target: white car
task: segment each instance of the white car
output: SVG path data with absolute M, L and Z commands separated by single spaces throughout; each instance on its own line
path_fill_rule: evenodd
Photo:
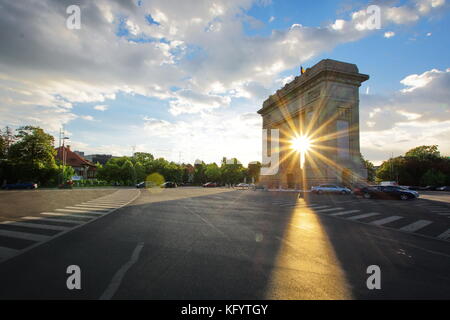
M 247 189 L 249 188 L 249 184 L 243 183 L 239 183 L 237 186 L 236 184 L 236 188 Z
M 321 185 L 312 187 L 311 190 L 312 193 L 321 194 L 327 193 L 342 194 L 351 194 L 351 190 L 347 188 L 329 184 L 323 184 Z

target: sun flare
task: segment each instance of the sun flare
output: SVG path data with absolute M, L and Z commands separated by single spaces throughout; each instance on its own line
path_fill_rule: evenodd
M 311 147 L 311 143 L 310 139 L 306 136 L 297 136 L 291 140 L 291 148 L 295 150 L 296 151 L 306 153 Z

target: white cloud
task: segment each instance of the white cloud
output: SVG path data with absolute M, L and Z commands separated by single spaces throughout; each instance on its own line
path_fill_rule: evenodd
M 84 120 L 90 121 L 94 121 L 94 118 L 92 116 L 88 115 L 80 115 L 79 117 Z
M 387 31 L 389 32 L 385 32 L 384 35 L 385 38 L 390 38 L 394 36 L 395 36 L 395 32 L 391 31 Z
M 95 110 L 102 111 L 106 111 L 108 108 L 108 106 L 106 105 L 97 105 L 93 107 Z
M 390 152 L 395 152 L 399 155 L 420 144 L 440 144 L 440 151 L 445 154 L 450 154 L 450 144 L 446 143 L 449 139 L 442 134 L 449 131 L 450 119 L 450 68 L 443 71 L 434 69 L 418 74 L 409 75 L 400 81 L 406 88 L 389 96 L 379 95 L 362 95 L 360 105 L 361 131 L 361 149 L 366 158 L 378 161 L 386 159 Z
M 256 3 L 252 0 L 216 1 L 211 6 L 209 1 L 190 0 L 172 2 L 164 0 L 143 1 L 140 8 L 130 1 L 83 0 L 78 1 L 82 9 L 82 28 L 76 31 L 65 28 L 66 3 L 58 0 L 46 0 L 29 2 L 0 0 L 2 8 L 0 12 L 0 41 L 2 45 L 0 52 L 0 125 L 38 124 L 47 129 L 56 131 L 60 126 L 78 118 L 72 110 L 77 103 L 95 103 L 106 107 L 107 100 L 116 98 L 119 93 L 138 94 L 168 101 L 170 114 L 180 116 L 198 113 L 202 120 L 216 121 L 213 128 L 203 129 L 211 134 L 206 138 L 218 137 L 217 123 L 222 124 L 221 111 L 231 109 L 232 98 L 250 98 L 255 107 L 276 87 L 288 79 L 280 79 L 280 72 L 299 66 L 303 62 L 331 50 L 340 44 L 356 41 L 376 31 L 360 27 L 367 18 L 362 11 L 356 12 L 348 19 L 340 19 L 323 26 L 303 26 L 297 23 L 284 30 L 274 30 L 269 36 L 247 36 L 243 24 L 248 23 L 258 26 L 258 22 L 247 15 L 246 11 Z M 443 0 L 422 0 L 413 5 L 394 7 L 382 6 L 383 26 L 411 23 L 442 8 Z M 412 94 L 426 87 L 426 78 L 437 74 L 405 78 L 406 91 L 400 94 Z M 149 127 L 159 125 L 161 133 L 173 124 L 146 120 Z M 196 130 L 183 122 L 175 122 L 177 131 L 186 128 Z M 118 37 L 116 33 L 119 27 L 127 28 L 129 35 Z M 157 23 L 151 24 L 145 19 L 148 13 Z M 248 144 L 243 152 L 248 153 L 255 148 Z M 376 117 L 372 120 L 375 130 L 380 123 Z M 398 117 L 408 119 L 404 115 L 396 113 Z M 257 1 L 261 5 L 267 5 L 265 1 Z M 403 110 L 414 114 L 417 110 Z M 231 121 L 227 126 L 233 128 Z M 195 122 L 201 128 L 205 127 Z
M 274 21 L 275 19 L 275 17 L 273 16 L 271 16 L 268 21 L 270 23 Z

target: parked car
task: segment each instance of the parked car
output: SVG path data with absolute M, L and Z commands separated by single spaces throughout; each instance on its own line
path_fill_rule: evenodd
M 203 183 L 203 187 L 216 187 L 218 186 L 217 183 L 213 182 L 208 182 L 204 184 Z
M 58 185 L 58 188 L 61 189 L 72 189 L 73 187 L 74 182 L 71 180 L 67 180 L 67 181 L 63 183 Z
M 376 198 L 381 199 L 400 199 L 402 200 L 415 199 L 419 197 L 419 194 L 415 191 L 411 190 L 407 190 L 403 188 L 396 186 L 371 186 L 360 189 L 362 190 L 354 193 L 358 195 L 362 195 L 366 199 Z
M 253 185 L 252 188 L 254 190 L 267 190 L 265 186 L 263 185 Z
M 240 184 L 236 185 L 236 188 L 244 189 L 248 189 L 249 188 L 249 184 L 243 183 L 238 183 Z
M 38 187 L 39 186 L 35 183 L 31 182 L 18 182 L 20 183 L 8 184 L 5 185 L 1 188 L 6 190 L 19 189 L 37 189 Z
M 450 186 L 444 186 L 436 188 L 437 191 L 450 191 Z
M 174 182 L 171 182 L 169 181 L 164 183 L 159 187 L 164 188 L 176 188 L 177 186 L 178 185 Z
M 137 184 L 136 183 L 136 188 L 145 188 L 146 186 L 146 182 L 141 182 Z
M 349 188 L 328 184 L 321 184 L 323 185 L 315 186 L 311 187 L 311 192 L 317 194 L 331 193 L 338 194 L 350 194 L 351 190 Z

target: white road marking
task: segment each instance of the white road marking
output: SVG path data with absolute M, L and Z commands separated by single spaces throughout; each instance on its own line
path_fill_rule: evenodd
M 33 220 L 44 221 L 66 223 L 77 224 L 81 224 L 86 222 L 82 220 L 78 220 L 60 219 L 56 219 L 44 217 L 29 216 L 31 217 L 22 217 L 22 219 L 27 220 Z
M 120 205 L 105 205 L 89 204 L 79 204 L 75 206 L 78 207 L 91 207 L 100 208 L 111 209 L 116 208 L 122 206 Z
M 338 207 L 333 207 L 335 208 L 331 208 L 318 210 L 316 212 L 315 208 L 316 209 L 315 207 L 314 209 L 316 213 L 321 213 L 333 211 L 340 210 L 344 208 Z
M 102 213 L 110 211 L 108 210 L 110 209 L 101 208 L 103 209 L 98 208 L 86 207 L 66 207 L 63 209 L 56 209 L 58 210 L 62 210 L 66 209 L 71 210 L 76 210 L 76 212 L 97 212 Z
M 419 220 L 411 224 L 405 226 L 399 229 L 399 230 L 409 232 L 414 232 L 419 230 L 427 226 L 432 223 L 432 221 L 424 220 Z
M 334 213 L 331 213 L 330 216 L 339 216 L 346 215 L 352 213 L 360 212 L 360 210 L 354 209 L 356 210 L 351 210 Z
M 102 215 L 105 213 L 103 212 L 85 211 L 78 210 L 72 209 L 56 209 L 55 211 L 67 212 L 70 213 L 79 214 L 79 216 L 98 215 Z
M 70 229 L 70 227 L 62 226 L 49 225 L 41 224 L 30 223 L 26 222 L 14 221 L 3 221 L 5 222 L 1 222 L 1 224 L 5 224 L 10 225 L 23 227 L 32 228 L 44 229 L 49 230 L 65 230 Z
M 296 205 L 296 203 L 282 203 L 280 204 L 278 205 L 283 207 L 284 206 L 289 206 Z
M 53 216 L 67 217 L 74 218 L 88 219 L 92 219 L 95 217 L 91 216 L 88 216 L 84 214 L 67 214 L 63 213 L 47 212 L 43 212 L 39 214 Z
M 0 262 L 3 263 L 15 256 L 22 254 L 63 235 L 103 217 L 120 208 L 114 208 L 99 216 L 89 216 L 86 214 L 66 214 L 51 212 L 42 212 L 41 215 L 58 216 L 57 218 L 38 216 L 31 216 L 23 217 L 20 219 L 38 222 L 47 222 L 68 223 L 74 225 L 69 228 L 51 236 L 40 235 L 38 234 L 33 234 L 22 232 L 8 232 L 8 238 L 13 235 L 17 238 L 19 235 L 22 239 L 26 236 L 28 238 L 33 237 L 35 241 L 37 238 L 44 241 L 37 241 L 22 249 L 15 251 L 9 251 L 14 249 L 7 248 L 3 250 L 5 256 L 0 256 Z M 134 201 L 142 193 L 138 189 L 137 192 L 130 193 L 130 198 L 119 207 L 122 207 Z M 6 230 L 1 233 L 6 236 Z M 75 220 L 69 219 L 72 217 L 77 219 Z M 7 250 L 9 254 L 5 254 Z M 120 190 L 115 192 L 121 192 Z
M 450 229 L 448 229 L 448 230 L 437 236 L 437 238 L 442 239 L 444 239 L 445 240 L 450 238 Z
M 378 220 L 370 222 L 370 224 L 372 224 L 380 226 L 391 222 L 396 221 L 403 218 L 404 217 L 398 216 L 392 216 Z
M 362 219 L 368 217 L 379 215 L 381 214 L 373 212 L 372 213 L 368 213 L 354 216 L 347 218 L 350 220 L 355 220 Z
M 110 204 L 112 203 L 117 204 L 122 204 L 126 203 L 126 201 L 116 200 L 118 199 L 114 199 L 112 200 L 97 200 L 87 201 L 84 203 L 97 203 L 101 204 L 99 203 Z
M 137 245 L 132 254 L 131 259 L 118 270 L 112 279 L 110 283 L 99 299 L 102 300 L 110 300 L 114 295 L 120 286 L 123 278 L 127 271 L 136 263 L 139 258 L 140 253 L 144 245 L 142 242 Z
M 0 235 L 3 236 L 14 238 L 36 241 L 43 241 L 48 239 L 52 237 L 50 236 L 38 234 L 34 234 L 30 233 L 13 231 L 5 230 L 0 230 Z
M 21 250 L 11 249 L 13 248 L 1 247 L 0 245 L 0 259 L 15 255 L 16 254 Z
M 313 205 L 315 206 L 308 206 L 307 208 L 315 210 L 318 209 L 323 209 L 328 208 L 330 207 L 326 205 L 324 206 L 319 206 Z
M 317 208 L 321 206 L 317 205 L 313 205 L 301 204 L 302 205 L 298 204 L 300 205 L 293 205 L 289 207 L 298 208 Z M 327 207 L 329 206 L 324 206 Z

